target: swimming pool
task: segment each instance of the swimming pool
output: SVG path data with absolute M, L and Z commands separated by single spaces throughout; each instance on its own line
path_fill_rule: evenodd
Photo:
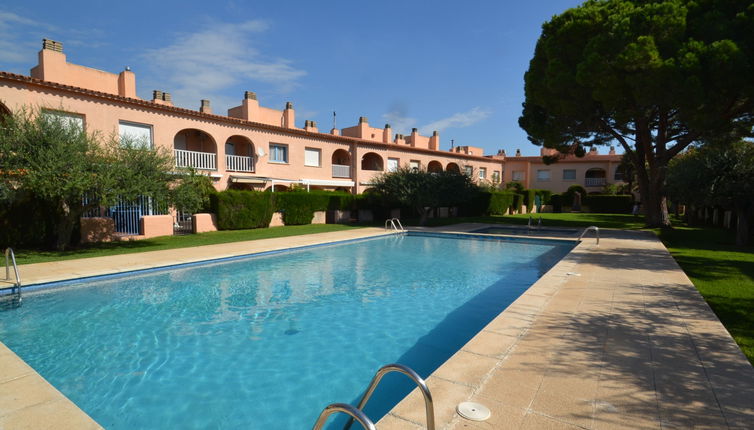
M 439 366 L 572 248 L 556 242 L 492 240 L 415 235 L 382 238 L 207 264 L 83 282 L 26 294 L 23 307 L 0 312 L 0 339 L 105 428 L 218 428 L 289 429 L 310 428 L 323 406 L 333 402 L 354 402 L 379 366 L 396 361 L 412 367 L 425 377 Z M 401 379 L 388 376 L 367 410 L 374 420 L 386 412 L 412 388 Z

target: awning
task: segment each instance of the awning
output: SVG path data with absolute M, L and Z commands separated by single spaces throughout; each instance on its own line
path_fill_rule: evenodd
M 235 183 L 249 184 L 263 186 L 270 182 L 270 178 L 254 176 L 244 176 L 232 175 L 229 177 L 229 181 Z
M 320 186 L 345 187 L 352 187 L 356 184 L 354 181 L 340 180 L 331 180 L 309 179 L 301 179 L 300 183 L 307 185 Z

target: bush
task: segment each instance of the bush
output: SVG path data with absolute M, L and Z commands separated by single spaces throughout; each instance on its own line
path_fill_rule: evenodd
M 585 203 L 589 208 L 590 212 L 595 213 L 630 213 L 633 205 L 633 197 L 630 195 L 593 195 L 588 196 Z
M 550 198 L 550 204 L 552 205 L 554 214 L 555 213 L 561 213 L 563 208 L 563 196 L 560 194 L 552 194 Z
M 523 205 L 524 198 L 524 194 L 514 194 L 514 199 L 511 206 L 511 212 L 512 214 L 517 213 L 521 213 Z
M 523 197 L 523 205 L 525 205 L 528 213 L 532 213 L 535 205 L 536 189 L 528 189 L 523 191 L 522 195 Z
M 211 208 L 217 217 L 218 229 L 223 230 L 246 229 L 268 227 L 274 212 L 276 193 L 235 190 L 227 190 L 210 195 Z
M 584 200 L 587 196 L 587 191 L 583 186 L 577 185 L 571 185 L 563 195 L 563 204 L 566 206 L 572 206 L 574 202 L 574 196 L 576 192 L 580 192 L 582 199 L 582 204 L 584 204 Z

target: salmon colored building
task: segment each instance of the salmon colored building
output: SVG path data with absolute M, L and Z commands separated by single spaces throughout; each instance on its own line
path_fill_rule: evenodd
M 197 100 L 198 110 L 175 107 L 170 92 L 155 89 L 151 101 L 137 97 L 135 74 L 128 69 L 116 74 L 68 63 L 59 42 L 44 40 L 38 65 L 31 69 L 30 77 L 0 71 L 0 109 L 8 112 L 27 107 L 39 108 L 47 114 L 58 115 L 83 126 L 86 130 L 131 137 L 150 147 L 162 147 L 174 152 L 176 167 L 193 167 L 211 176 L 218 191 L 232 188 L 280 191 L 295 185 L 308 188 L 343 190 L 359 193 L 367 189 L 376 175 L 403 165 L 433 171 L 472 171 L 486 181 L 502 177 L 503 161 L 478 155 L 441 151 L 439 133 L 422 137 L 415 128 L 409 135 L 394 134 L 389 124 L 381 128 L 372 127 L 364 116 L 357 125 L 339 130 L 320 131 L 315 121 L 306 120 L 303 127 L 297 127 L 294 106 L 289 102 L 280 110 L 261 106 L 254 92 L 247 91 L 239 101 L 239 105 L 228 110 L 226 115 L 212 112 L 210 100 Z
M 409 135 L 395 134 L 388 123 L 381 128 L 370 125 L 367 118 L 361 117 L 355 126 L 321 132 L 315 121 L 305 120 L 302 127 L 297 126 L 296 112 L 290 101 L 280 110 L 261 106 L 254 92 L 246 91 L 239 100 L 239 105 L 228 110 L 226 115 L 214 113 L 209 100 L 197 100 L 198 110 L 175 107 L 170 92 L 154 89 L 151 101 L 137 97 L 135 74 L 127 68 L 118 75 L 67 62 L 61 43 L 46 39 L 38 56 L 38 65 L 32 68 L 29 77 L 0 71 L 0 111 L 7 113 L 26 107 L 40 108 L 44 113 L 63 117 L 89 130 L 107 135 L 113 133 L 139 140 L 147 147 L 160 147 L 173 151 L 176 167 L 192 167 L 212 177 L 217 190 L 232 188 L 280 191 L 295 186 L 360 193 L 369 188 L 375 176 L 402 166 L 425 169 L 431 172 L 456 171 L 473 175 L 478 181 L 494 184 L 517 181 L 529 188 L 541 188 L 560 192 L 575 184 L 585 186 L 588 191 L 600 191 L 606 183 L 620 182 L 619 155 L 591 152 L 582 158 L 567 158 L 548 167 L 540 157 L 505 156 L 503 151 L 493 156 L 485 156 L 481 147 L 459 146 L 446 151 L 440 149 L 440 135 L 421 136 L 415 128 Z

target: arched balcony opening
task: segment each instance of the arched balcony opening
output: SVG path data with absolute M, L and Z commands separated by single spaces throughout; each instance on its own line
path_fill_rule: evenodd
M 250 139 L 239 135 L 229 137 L 225 144 L 226 170 L 230 171 L 245 172 L 255 172 L 255 167 L 254 146 Z
M 332 177 L 337 178 L 351 178 L 351 157 L 349 152 L 343 149 L 339 149 L 334 151 L 331 158 L 332 164 Z
M 174 152 L 176 163 L 176 167 L 189 167 L 204 170 L 217 170 L 217 147 L 214 139 L 206 132 L 196 129 L 185 129 L 178 132 L 174 138 Z
M 432 173 L 440 173 L 444 170 L 440 162 L 433 160 L 434 161 L 430 161 L 427 165 L 427 172 Z
M 607 184 L 606 177 L 606 171 L 601 168 L 591 168 L 586 171 L 585 176 L 585 187 L 603 187 Z
M 446 171 L 449 172 L 460 174 L 461 172 L 460 168 L 458 165 L 458 164 L 451 162 L 446 166 Z
M 375 153 L 371 152 L 364 154 L 361 161 L 361 169 L 369 171 L 384 171 L 384 165 L 382 157 Z

